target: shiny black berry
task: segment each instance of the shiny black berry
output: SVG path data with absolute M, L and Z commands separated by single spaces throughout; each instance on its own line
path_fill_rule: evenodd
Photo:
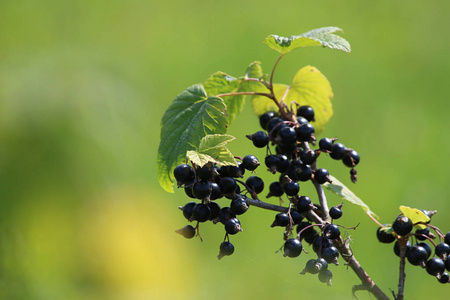
M 295 168 L 295 175 L 298 180 L 304 182 L 310 180 L 312 175 L 312 171 L 310 166 L 309 165 L 301 164 L 301 165 Z
M 249 207 L 245 196 L 240 196 L 232 201 L 230 205 L 231 211 L 233 213 L 236 215 L 240 215 L 244 213 L 248 210 Z
M 222 177 L 218 184 L 221 188 L 223 194 L 229 194 L 235 192 L 236 186 L 237 185 L 235 179 L 234 179 L 230 177 Z
M 314 126 L 309 123 L 305 123 L 307 124 L 303 124 L 296 128 L 297 138 L 298 141 L 305 142 L 309 141 L 314 135 L 315 131 Z
M 196 172 L 197 178 L 201 179 L 202 180 L 207 181 L 211 179 L 216 175 L 219 175 L 214 167 L 215 166 L 211 166 L 205 165 L 206 166 L 198 167 L 197 166 Z
M 445 270 L 445 264 L 443 260 L 439 258 L 432 258 L 426 262 L 426 270 L 428 273 L 429 274 L 435 276 L 439 274 L 442 274 Z
M 311 150 L 304 150 L 300 152 L 299 157 L 303 164 L 309 165 L 313 164 L 316 160 L 316 156 L 315 151 Z
M 253 155 L 248 155 L 244 157 L 242 163 L 245 169 L 250 171 L 254 171 L 260 164 L 257 158 Z
M 438 281 L 441 283 L 446 284 L 444 283 L 449 283 L 450 279 L 450 277 L 448 273 L 446 272 L 444 272 L 438 276 Z
M 300 213 L 304 213 L 312 209 L 311 199 L 307 196 L 301 196 L 297 198 L 297 209 Z
M 356 166 L 359 162 L 360 161 L 360 157 L 358 153 L 354 150 L 352 150 L 347 152 L 346 152 L 342 159 L 342 163 L 343 162 L 345 166 L 352 168 Z
M 417 239 L 422 241 L 428 239 L 425 237 L 429 236 L 429 234 L 430 232 L 428 227 L 427 227 L 423 229 L 417 229 L 415 232 L 415 236 Z
M 411 220 L 405 216 L 398 216 L 392 225 L 392 227 L 395 233 L 401 236 L 404 236 L 410 233 L 413 227 L 413 224 Z
M 261 148 L 266 147 L 269 141 L 268 135 L 263 131 L 259 131 L 251 135 L 247 135 L 246 137 L 252 141 L 254 146 L 258 148 Z
M 326 182 L 330 181 L 329 177 L 329 173 L 327 169 L 321 168 L 322 169 L 317 169 L 314 174 L 314 178 L 318 184 L 323 184 Z
M 225 241 L 221 243 L 219 252 L 218 259 L 221 259 L 222 257 L 232 255 L 234 252 L 234 246 L 231 242 Z
M 219 212 L 218 218 L 221 223 L 224 224 L 230 219 L 235 218 L 236 216 L 233 212 L 232 214 L 230 207 L 223 207 L 225 208 L 221 208 L 221 209 Z
M 286 155 L 282 154 L 278 154 L 277 157 L 278 157 L 278 161 L 276 167 L 276 171 L 280 173 L 282 173 L 286 172 L 289 168 L 291 164 L 291 163 L 289 159 Z
M 432 249 L 430 245 L 424 242 L 419 242 L 421 243 L 417 243 L 417 245 L 423 247 L 427 252 L 427 260 L 431 255 L 432 253 Z
M 438 257 L 439 257 L 443 259 L 447 259 L 448 254 L 449 256 L 450 250 L 450 246 L 446 243 L 441 243 L 437 245 L 436 244 L 435 253 Z
M 236 218 L 231 218 L 224 223 L 225 229 L 225 231 L 229 234 L 233 235 L 241 231 L 242 231 L 241 225 L 239 220 Z
M 259 117 L 261 127 L 265 130 L 267 129 L 267 125 L 270 119 L 274 118 L 276 115 L 276 113 L 274 112 L 269 112 L 265 113 Z
M 338 226 L 334 224 L 329 224 L 324 227 L 323 232 L 326 238 L 327 237 L 329 239 L 335 239 L 339 238 L 340 234 L 340 230 Z
M 190 166 L 186 164 L 181 164 L 174 168 L 174 176 L 177 181 L 178 186 L 180 187 L 184 184 L 188 184 L 192 182 L 195 178 L 195 174 L 194 169 Z
M 275 174 L 277 170 L 277 167 L 279 160 L 278 156 L 274 155 L 269 155 L 265 157 L 265 164 L 267 167 L 269 172 Z M 287 160 L 287 157 L 286 158 Z
M 444 240 L 445 243 L 449 245 L 450 245 L 450 232 L 449 232 L 447 233 L 446 234 Z
M 379 242 L 384 243 L 391 243 L 395 241 L 396 239 L 397 238 L 393 235 L 391 230 L 389 229 L 391 228 L 382 227 L 378 227 L 377 232 L 377 238 Z
M 279 144 L 284 146 L 288 146 L 296 143 L 297 137 L 296 130 L 291 127 L 288 126 L 281 128 L 278 132 L 276 137 L 274 141 Z
M 302 214 L 297 211 L 292 209 L 290 212 L 292 220 L 294 225 L 298 224 L 302 222 L 303 218 Z
M 269 194 L 265 197 L 268 198 L 273 196 L 278 197 L 279 197 L 283 195 L 284 194 L 283 185 L 278 181 L 274 181 L 276 182 L 272 182 L 269 187 Z
M 193 209 L 197 203 L 195 202 L 190 202 L 186 204 L 182 207 L 183 215 L 188 221 L 191 218 Z
M 345 155 L 347 151 L 345 146 L 341 143 L 334 143 L 332 146 L 331 150 L 330 157 L 336 160 L 338 160 L 342 159 Z
M 303 117 L 309 121 L 309 122 L 314 121 L 315 121 L 314 114 L 314 109 L 310 106 L 302 106 L 298 108 L 297 112 L 297 116 L 299 116 Z
M 211 191 L 210 200 L 216 200 L 222 198 L 223 196 L 221 187 L 216 183 L 215 182 L 211 182 Z
M 193 195 L 198 199 L 205 199 L 209 198 L 212 192 L 211 182 L 207 181 L 198 181 L 193 185 L 192 189 Z
M 394 247 L 393 249 L 395 254 L 400 257 L 400 248 L 398 240 L 394 243 Z M 408 253 L 411 248 L 411 244 L 408 240 L 406 246 L 406 254 Z
M 254 176 L 250 176 L 246 181 L 246 185 L 253 191 L 257 194 L 261 193 L 263 191 L 264 187 L 264 182 L 260 177 Z
M 321 255 L 327 262 L 328 263 L 332 263 L 336 265 L 338 265 L 338 262 L 339 252 L 337 248 L 333 246 L 328 247 L 322 248 Z
M 297 195 L 300 189 L 300 187 L 298 183 L 294 181 L 290 181 L 283 184 L 283 189 L 287 196 L 293 196 Z
M 329 138 L 322 138 L 319 142 L 319 148 L 320 150 L 324 150 L 331 151 L 333 144 L 333 140 Z
M 290 218 L 288 214 L 286 213 L 278 213 L 275 217 L 275 219 L 272 224 L 271 227 L 279 226 L 284 227 L 290 224 Z
M 342 211 L 340 207 L 338 206 L 334 206 L 330 208 L 329 214 L 332 219 L 336 220 L 340 218 L 341 218 L 342 214 Z
M 422 265 L 424 266 L 427 260 L 428 255 L 426 249 L 425 250 L 422 246 L 414 245 L 414 246 L 410 248 L 406 256 L 409 262 L 413 265 Z
M 312 244 L 313 247 L 313 251 L 316 253 L 320 253 L 318 252 L 322 250 L 321 249 L 333 246 L 331 240 L 323 236 L 316 236 Z
M 284 252 L 283 256 L 287 256 L 293 258 L 294 258 L 300 255 L 303 248 L 301 242 L 297 239 L 287 239 L 284 245 Z
M 219 204 L 215 202 L 212 201 L 206 205 L 210 208 L 210 213 L 209 220 L 213 220 L 216 219 L 219 215 L 221 209 Z

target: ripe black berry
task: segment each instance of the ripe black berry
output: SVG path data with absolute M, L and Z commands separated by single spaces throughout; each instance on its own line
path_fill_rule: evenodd
M 426 262 L 426 269 L 428 273 L 429 274 L 435 276 L 439 274 L 442 274 L 445 270 L 445 264 L 443 260 L 439 258 L 432 258 Z
M 405 216 L 398 216 L 392 225 L 392 227 L 395 233 L 401 236 L 404 236 L 410 233 L 413 227 L 413 224 L 411 220 Z
M 201 167 L 197 167 L 196 172 L 197 178 L 201 179 L 202 180 L 207 181 L 213 178 L 217 173 L 216 169 L 212 166 L 205 165 Z
M 270 119 L 274 118 L 276 115 L 276 113 L 274 112 L 269 112 L 265 113 L 259 117 L 261 127 L 265 130 L 267 129 L 267 125 Z
M 278 130 L 277 137 L 275 138 L 275 142 L 279 144 L 284 146 L 288 146 L 296 143 L 297 137 L 296 130 L 291 127 L 287 126 Z
M 188 221 L 191 218 L 193 209 L 197 203 L 195 202 L 190 202 L 184 205 L 182 211 L 183 211 L 183 215 Z
M 424 265 L 427 259 L 428 254 L 427 253 L 426 249 L 423 248 L 423 247 L 416 245 L 414 245 L 414 246 L 410 248 L 406 256 L 409 262 L 413 265 Z
M 226 166 L 222 166 L 219 171 L 221 177 L 223 177 L 242 178 L 245 172 L 245 169 L 242 163 L 240 162 L 238 162 L 238 166 L 234 166 L 230 165 Z
M 334 145 L 333 143 L 331 150 L 330 157 L 336 160 L 340 160 L 341 159 L 345 156 L 346 152 L 346 147 L 341 143 L 335 143 Z
M 308 196 L 302 196 L 297 198 L 297 209 L 300 213 L 304 213 L 312 209 L 311 200 Z
M 307 181 L 311 179 L 312 173 L 311 167 L 307 165 L 302 164 L 296 168 L 295 169 L 295 175 L 298 180 L 303 182 Z
M 277 132 L 281 127 L 280 124 L 284 120 L 278 117 L 274 117 L 270 119 L 267 124 L 266 127 L 267 132 L 273 136 L 275 136 Z M 279 123 L 280 125 L 278 125 Z M 274 129 L 275 127 L 275 131 Z M 272 131 L 273 129 L 273 133 Z
M 421 243 L 417 243 L 417 245 L 423 247 L 427 252 L 427 260 L 431 255 L 432 253 L 432 249 L 430 245 L 424 242 L 419 242 Z
M 297 116 L 299 116 L 303 117 L 309 121 L 309 122 L 314 121 L 315 121 L 314 114 L 314 109 L 310 106 L 302 106 L 298 108 L 297 112 Z
M 220 205 L 215 202 L 212 201 L 206 205 L 210 208 L 210 213 L 209 220 L 213 220 L 217 218 L 219 216 L 220 210 L 221 210 Z
M 327 169 L 321 168 L 322 169 L 317 169 L 314 174 L 314 178 L 318 184 L 323 184 L 330 181 L 329 177 L 329 173 Z
M 278 213 L 275 217 L 275 219 L 271 226 L 272 227 L 279 226 L 284 227 L 290 224 L 290 218 L 288 214 L 284 213 Z
M 209 206 L 205 204 L 200 203 L 195 205 L 192 211 L 192 215 L 189 220 L 190 221 L 207 222 L 205 221 L 209 220 L 210 214 L 210 210 Z
M 180 187 L 184 184 L 188 184 L 192 182 L 195 178 L 195 174 L 194 169 L 190 166 L 186 164 L 181 164 L 174 168 L 174 176 L 177 181 L 178 187 Z
M 210 197 L 212 191 L 211 182 L 207 181 L 197 181 L 193 186 L 192 191 L 194 196 L 198 199 L 206 199 Z
M 251 135 L 247 135 L 246 137 L 252 141 L 254 146 L 258 148 L 261 148 L 266 147 L 269 141 L 268 135 L 263 131 L 259 131 Z
M 301 242 L 297 239 L 287 239 L 284 245 L 284 252 L 283 256 L 287 256 L 293 258 L 294 258 L 300 255 L 302 250 L 302 246 Z
M 293 208 L 290 212 L 292 220 L 294 225 L 298 224 L 303 221 L 303 217 L 297 210 L 293 210 Z
M 330 239 L 335 239 L 339 238 L 340 234 L 340 230 L 338 226 L 334 224 L 328 224 L 330 225 L 326 225 L 323 232 L 324 232 L 325 237 L 329 238 Z
M 299 116 L 297 116 L 296 119 L 297 119 L 297 123 L 300 125 L 308 123 L 308 120 L 303 117 Z
M 237 233 L 242 230 L 240 223 L 240 221 L 236 218 L 231 218 L 224 223 L 225 229 L 225 231 L 229 234 L 233 235 Z
M 218 218 L 221 223 L 224 224 L 230 219 L 237 217 L 232 213 L 230 207 L 223 207 L 219 212 Z
M 284 194 L 283 186 L 280 182 L 276 181 L 274 182 L 272 182 L 269 187 L 269 193 L 266 198 L 268 198 L 272 196 L 280 197 L 281 196 Z
M 323 236 L 316 236 L 312 244 L 313 247 L 313 251 L 318 254 L 321 249 L 333 246 L 331 240 Z
M 358 153 L 354 150 L 352 150 L 347 152 L 346 152 L 343 158 L 342 159 L 343 163 L 348 167 L 352 168 L 356 166 L 359 162 L 360 161 L 360 157 Z
M 298 183 L 294 181 L 290 181 L 283 184 L 283 189 L 287 196 L 293 196 L 297 195 L 300 189 L 300 187 Z
M 184 188 L 185 192 L 188 197 L 196 199 L 196 198 L 193 194 L 192 190 L 192 186 L 185 186 Z
M 394 248 L 393 249 L 395 254 L 400 257 L 400 248 L 398 240 L 397 240 L 394 245 Z M 406 246 L 406 254 L 408 253 L 411 248 L 411 244 L 408 240 Z
M 231 242 L 225 241 L 221 243 L 219 252 L 218 259 L 221 259 L 222 257 L 232 255 L 234 252 L 234 246 Z
M 236 215 L 240 215 L 244 213 L 248 210 L 249 207 L 245 196 L 242 196 L 237 198 L 232 201 L 230 206 L 231 210 L 231 212 L 235 214 Z
M 441 244 L 436 245 L 435 252 L 435 254 L 439 257 L 443 259 L 447 259 L 448 254 L 449 256 L 450 251 L 450 247 L 448 244 L 444 243 L 439 243 Z
M 268 169 L 268 171 L 274 174 L 276 173 L 277 169 L 277 167 L 279 160 L 278 156 L 274 155 L 269 155 L 265 157 L 265 163 Z M 287 157 L 286 158 L 287 160 Z
M 417 229 L 415 232 L 415 236 L 417 239 L 422 241 L 428 239 L 425 237 L 430 235 L 429 234 L 430 232 L 428 227 L 424 228 L 426 229 Z
M 263 191 L 264 187 L 264 182 L 260 177 L 254 176 L 250 176 L 246 181 L 246 185 L 253 191 L 257 194 L 261 193 Z
M 214 200 L 219 199 L 223 197 L 222 192 L 222 190 L 218 184 L 214 182 L 211 182 L 211 191 L 210 200 Z
M 298 141 L 304 142 L 309 141 L 312 137 L 314 135 L 315 131 L 314 126 L 309 123 L 305 123 L 307 124 L 303 124 L 296 128 L 297 138 Z
M 314 151 L 312 150 L 304 150 L 300 152 L 299 157 L 303 164 L 309 165 L 313 164 L 316 160 L 316 155 Z
M 283 154 L 278 154 L 277 157 L 278 157 L 278 161 L 276 167 L 276 171 L 282 173 L 286 172 L 289 168 L 291 163 L 287 156 Z
M 330 208 L 329 214 L 331 218 L 335 220 L 339 219 L 342 215 L 342 210 L 338 206 L 334 206 Z
M 382 227 L 378 227 L 377 232 L 377 239 L 382 243 L 391 243 L 395 241 L 396 239 L 396 237 L 391 233 L 387 231 L 390 230 Z
M 448 273 L 446 272 L 444 272 L 438 276 L 438 281 L 441 283 L 446 284 L 444 283 L 449 283 L 450 277 Z
M 319 142 L 319 148 L 320 150 L 324 150 L 331 151 L 333 144 L 333 140 L 329 138 L 322 138 Z
M 253 155 L 248 155 L 244 157 L 242 163 L 245 169 L 250 171 L 254 171 L 260 164 L 257 158 Z
M 449 232 L 447 233 L 446 234 L 444 240 L 445 243 L 449 245 L 450 245 L 450 232 Z
M 235 179 L 234 179 L 230 177 L 222 177 L 218 184 L 221 188 L 223 194 L 229 194 L 234 192 L 236 188 L 236 184 L 237 186 Z
M 180 229 L 176 230 L 176 233 L 178 233 L 188 239 L 190 239 L 194 237 L 196 233 L 196 231 L 194 227 L 190 225 L 186 225 L 186 226 Z
M 332 263 L 336 265 L 338 265 L 338 262 L 339 252 L 337 248 L 333 246 L 328 247 L 322 248 L 321 255 L 327 262 L 328 263 Z

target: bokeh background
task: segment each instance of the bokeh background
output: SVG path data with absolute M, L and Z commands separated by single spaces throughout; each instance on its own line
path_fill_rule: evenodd
M 173 232 L 187 223 L 177 207 L 189 201 L 181 190 L 169 195 L 159 187 L 156 175 L 156 157 L 162 115 L 176 95 L 192 84 L 202 82 L 213 72 L 220 70 L 241 77 L 250 62 L 260 60 L 268 73 L 278 55 L 261 42 L 268 34 L 293 35 L 326 25 L 344 28 L 344 37 L 353 45 L 351 55 L 318 47 L 297 50 L 283 58 L 276 75 L 275 82 L 288 83 L 299 68 L 309 64 L 321 70 L 331 82 L 335 94 L 334 115 L 323 136 L 337 137 L 360 153 L 359 183 L 350 184 L 347 168 L 335 161 L 323 158 L 323 166 L 349 186 L 378 214 L 382 223 L 391 223 L 399 212 L 399 204 L 438 211 L 432 223 L 449 232 L 450 189 L 448 171 L 450 156 L 449 80 L 450 76 L 450 3 L 446 1 L 257 1 L 162 1 L 120 0 L 102 1 L 2 0 L 0 4 L 0 299 L 243 299 L 254 298 L 351 299 L 351 285 L 359 283 L 355 275 L 342 264 L 333 268 L 333 286 L 327 287 L 314 276 L 299 275 L 311 253 L 295 259 L 283 258 L 277 251 L 282 245 L 282 229 L 269 227 L 275 213 L 252 208 L 241 219 L 245 231 L 231 238 L 237 250 L 232 256 L 216 260 L 224 230 L 218 225 L 206 224 L 201 227 L 202 239 L 187 240 Z M 353 240 L 352 248 L 362 265 L 384 291 L 397 290 L 398 262 L 391 245 L 380 245 L 375 238 L 376 225 L 367 218 L 359 207 L 345 203 L 341 225 L 352 226 L 360 223 L 357 230 L 348 232 Z M 415 299 L 432 296 L 442 299 L 449 295 L 449 285 L 440 284 L 422 269 L 407 265 L 406 298 Z M 253 148 L 244 136 L 260 129 L 248 102 L 244 111 L 229 128 L 229 133 L 241 140 L 229 145 L 235 155 L 255 154 L 262 159 L 265 151 Z M 341 203 L 337 197 L 330 196 L 330 205 Z M 359 292 L 358 299 L 370 299 L 367 293 Z M 305 184 L 302 189 L 306 194 L 313 190 Z

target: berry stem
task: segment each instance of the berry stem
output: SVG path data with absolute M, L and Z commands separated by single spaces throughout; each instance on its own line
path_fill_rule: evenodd
M 408 236 L 402 237 L 398 240 L 400 248 L 400 265 L 399 278 L 398 291 L 397 295 L 394 295 L 394 296 L 396 300 L 402 300 L 404 299 L 404 295 L 405 276 L 406 278 L 405 269 L 405 261 L 408 238 L 410 236 L 406 235 Z
M 263 96 L 267 97 L 271 99 L 273 99 L 273 95 L 268 93 L 254 92 L 234 92 L 232 93 L 227 93 L 216 95 L 216 97 L 225 97 L 229 96 L 246 95 L 259 96 Z

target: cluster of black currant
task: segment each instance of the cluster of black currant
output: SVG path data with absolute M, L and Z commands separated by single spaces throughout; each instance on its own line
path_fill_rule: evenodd
M 325 153 L 335 160 L 342 160 L 345 165 L 351 168 L 351 180 L 356 183 L 356 172 L 354 168 L 360 161 L 359 155 L 355 150 L 347 148 L 335 138 L 321 138 L 318 150 L 312 150 L 309 144 L 316 145 L 315 128 L 310 122 L 315 120 L 314 111 L 310 106 L 300 106 L 295 116 L 291 111 L 282 116 L 272 112 L 267 112 L 259 117 L 261 127 L 265 130 L 247 136 L 257 148 L 266 148 L 265 163 L 269 172 L 281 174 L 278 180 L 271 183 L 266 198 L 279 197 L 281 207 L 283 202 L 281 196 L 286 195 L 290 204 L 285 210 L 276 215 L 271 227 L 284 227 L 284 257 L 298 257 L 303 250 L 302 241 L 304 240 L 312 246 L 317 255 L 317 259 L 309 260 L 301 274 L 310 273 L 319 275 L 319 280 L 331 284 L 332 273 L 328 268 L 329 263 L 338 264 L 339 250 L 333 245 L 333 241 L 341 237 L 338 225 L 331 223 L 342 216 L 342 204 L 325 211 L 319 204 L 312 203 L 310 197 L 300 194 L 300 182 L 312 181 L 317 186 L 331 181 L 327 170 L 316 166 L 317 159 L 321 153 Z M 179 187 L 183 187 L 189 197 L 199 199 L 202 203 L 190 202 L 181 208 L 186 219 L 197 222 L 197 227 L 188 225 L 176 231 L 189 239 L 199 233 L 199 223 L 210 220 L 214 223 L 220 222 L 224 225 L 226 233 L 224 241 L 220 246 L 219 259 L 234 252 L 234 248 L 228 237 L 242 231 L 240 221 L 235 217 L 246 212 L 252 200 L 260 201 L 257 196 L 264 190 L 264 182 L 260 177 L 252 175 L 245 182 L 240 180 L 246 170 L 252 172 L 261 164 L 254 155 L 248 155 L 241 159 L 237 166 L 216 166 L 210 163 L 202 167 L 191 166 L 186 164 L 178 165 L 173 172 Z M 324 223 L 313 224 L 310 220 L 303 221 L 310 211 L 327 221 Z M 230 206 L 221 208 L 214 200 L 225 197 L 231 200 Z M 297 236 L 291 238 L 294 225 L 297 225 Z M 275 146 L 275 154 L 272 154 L 271 146 Z M 321 227 L 320 232 L 316 231 L 315 226 Z
M 436 277 L 439 282 L 444 284 L 450 282 L 450 276 L 446 271 L 450 271 L 450 231 L 445 236 L 440 229 L 428 223 L 427 221 L 425 229 L 417 228 L 413 233 L 414 224 L 407 216 L 401 215 L 395 219 L 392 225 L 386 225 L 377 229 L 377 238 L 382 243 L 393 243 L 395 240 L 394 249 L 394 253 L 400 257 L 401 242 L 405 248 L 405 256 L 410 264 L 423 267 L 431 275 Z M 435 211 L 421 210 L 424 214 L 431 218 Z M 437 236 L 430 231 L 430 228 L 438 235 L 440 244 L 436 244 L 433 240 Z M 434 255 L 431 245 L 425 241 L 429 241 L 434 247 Z M 410 242 L 413 241 L 414 245 Z

